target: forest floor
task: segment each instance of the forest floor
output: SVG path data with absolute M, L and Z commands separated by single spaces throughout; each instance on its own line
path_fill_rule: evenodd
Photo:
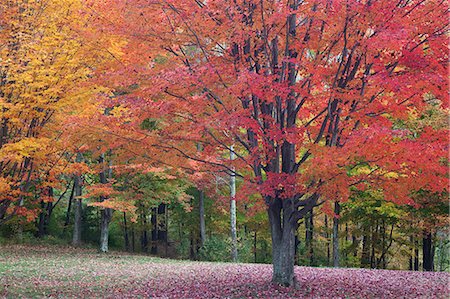
M 299 282 L 298 289 L 288 289 L 270 284 L 272 265 L 195 262 L 163 259 L 147 256 L 115 252 L 108 254 L 101 254 L 92 249 L 76 249 L 68 247 L 8 245 L 0 247 L 0 298 L 39 298 L 43 297 L 62 298 L 240 298 L 450 298 L 449 283 L 450 273 L 428 273 L 403 271 L 296 267 L 295 271 Z

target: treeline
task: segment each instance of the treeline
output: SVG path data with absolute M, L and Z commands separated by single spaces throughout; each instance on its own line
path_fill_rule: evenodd
M 50 187 L 45 191 L 54 201 L 41 200 L 39 217 L 33 222 L 26 222 L 22 217 L 16 217 L 0 227 L 2 242 L 40 242 L 79 246 L 97 246 L 100 251 L 107 252 L 108 248 L 172 258 L 217 261 L 231 261 L 231 246 L 229 216 L 226 203 L 206 196 L 195 187 L 189 187 L 186 181 L 162 179 L 153 174 L 137 175 L 133 185 L 123 177 L 117 176 L 115 181 L 126 181 L 129 189 L 138 188 L 139 192 L 150 192 L 136 202 L 136 211 L 117 211 L 88 204 L 93 198 L 80 198 L 89 188 L 89 183 L 105 180 L 101 172 L 97 177 L 91 174 L 77 175 L 67 179 L 66 188 L 61 190 Z M 448 271 L 450 264 L 448 234 L 439 219 L 445 219 L 448 208 L 444 203 L 431 208 L 428 212 L 410 207 L 396 205 L 386 201 L 375 192 L 355 192 L 349 201 L 337 205 L 339 214 L 329 215 L 319 206 L 306 216 L 296 233 L 296 264 L 321 267 L 350 267 L 436 271 Z M 253 208 L 248 203 L 238 202 L 238 258 L 239 262 L 272 263 L 270 233 L 266 230 L 268 219 L 265 211 L 248 212 Z M 164 201 L 154 200 L 161 195 L 168 195 L 167 191 L 175 189 L 174 184 L 189 197 L 188 202 L 180 202 L 175 191 Z M 416 195 L 429 198 L 443 195 L 424 193 Z M 202 243 L 201 231 L 202 222 L 205 222 L 205 235 Z M 204 220 L 200 219 L 202 208 Z

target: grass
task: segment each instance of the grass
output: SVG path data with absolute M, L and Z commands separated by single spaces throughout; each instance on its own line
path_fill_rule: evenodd
M 69 247 L 37 245 L 0 245 L 0 298 L 149 298 L 153 297 L 174 298 L 362 298 L 448 298 L 450 294 L 447 286 L 450 277 L 448 273 L 429 273 L 401 271 L 296 267 L 296 272 L 300 287 L 292 290 L 270 284 L 271 272 L 271 265 L 217 263 L 197 262 L 163 259 L 154 257 L 116 252 L 105 254 L 98 253 L 95 249 L 76 249 Z

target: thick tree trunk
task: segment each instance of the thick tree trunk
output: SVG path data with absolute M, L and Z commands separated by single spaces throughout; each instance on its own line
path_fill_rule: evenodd
M 74 224 L 73 233 L 72 246 L 80 246 L 81 242 L 81 233 L 82 227 L 81 229 L 82 221 L 82 203 L 81 198 L 79 198 L 82 194 L 81 177 L 75 174 L 74 181 L 74 191 L 75 195 L 74 202 Z M 76 162 L 79 163 L 82 161 L 82 154 L 77 152 Z
M 333 219 L 333 267 L 339 267 L 339 220 L 338 216 L 340 215 L 340 205 L 337 201 L 336 203 L 335 201 L 334 212 L 336 216 Z
M 205 209 L 204 196 L 204 192 L 201 190 L 199 190 L 199 218 L 200 238 L 200 246 L 203 247 L 205 243 L 206 239 L 205 217 Z
M 424 233 L 423 242 L 423 270 L 426 271 L 433 271 L 433 260 L 432 239 L 432 234 L 428 232 Z
M 295 245 L 295 227 L 287 217 L 280 217 L 283 212 L 283 216 L 287 216 L 289 212 L 285 208 L 282 212 L 282 204 L 280 199 L 275 199 L 275 202 L 268 208 L 269 220 L 271 229 L 272 243 L 273 276 L 272 279 L 273 283 L 285 286 L 294 286 L 296 281 L 294 271 Z

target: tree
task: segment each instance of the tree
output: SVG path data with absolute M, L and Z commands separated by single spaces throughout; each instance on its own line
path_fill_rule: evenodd
M 393 121 L 407 117 L 410 111 L 421 111 L 429 100 L 444 102 L 447 88 L 447 53 L 445 33 L 448 27 L 446 5 L 432 1 L 320 1 L 308 2 L 296 0 L 276 1 L 234 1 L 215 0 L 204 2 L 176 1 L 152 2 L 136 0 L 127 2 L 109 1 L 92 5 L 97 12 L 108 11 L 111 16 L 106 27 L 123 36 L 127 43 L 123 48 L 127 54 L 114 78 L 122 80 L 122 86 L 137 85 L 135 92 L 124 96 L 121 101 L 147 118 L 160 118 L 164 126 L 159 131 L 161 141 L 153 146 L 199 162 L 221 171 L 245 177 L 245 184 L 253 186 L 266 205 L 271 229 L 273 262 L 273 282 L 288 286 L 295 284 L 294 265 L 295 232 L 299 221 L 318 204 L 324 202 L 323 209 L 330 212 L 329 202 L 343 202 L 348 199 L 350 185 L 363 190 L 368 185 L 384 190 L 387 200 L 411 205 L 410 190 L 426 186 L 437 192 L 445 188 L 445 166 L 439 164 L 439 157 L 444 156 L 447 138 L 428 128 L 413 140 L 409 131 L 395 129 Z M 230 144 L 235 144 L 236 160 L 231 162 L 223 158 Z M 204 148 L 202 153 L 195 151 L 195 144 L 201 142 Z

